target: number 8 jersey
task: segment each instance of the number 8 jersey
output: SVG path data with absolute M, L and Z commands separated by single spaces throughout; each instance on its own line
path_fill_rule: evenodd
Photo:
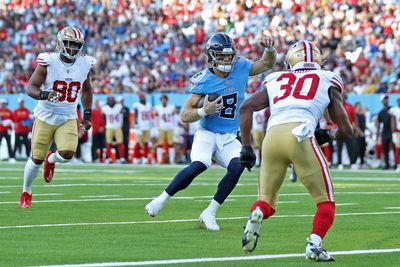
M 263 85 L 268 94 L 271 116 L 268 122 L 268 129 L 276 125 L 291 122 L 302 122 L 309 121 L 315 129 L 319 121 L 323 116 L 325 110 L 330 103 L 329 90 L 331 86 L 338 88 L 342 93 L 343 89 L 343 82 L 340 76 L 330 71 L 311 69 L 299 69 L 289 72 L 276 72 L 269 75 L 264 79 Z
M 58 100 L 59 102 L 55 103 L 45 100 L 40 100 L 38 104 L 34 109 L 34 116 L 39 119 L 49 124 L 56 125 L 62 124 L 68 120 L 77 118 L 76 110 L 78 102 L 78 96 L 82 87 L 95 63 L 95 58 L 88 56 L 79 56 L 74 63 L 66 63 L 61 60 L 58 53 L 40 53 L 37 58 L 37 63 L 42 66 L 47 67 L 47 73 L 45 82 L 42 86 L 41 90 L 46 91 L 55 91 L 60 93 L 61 95 Z

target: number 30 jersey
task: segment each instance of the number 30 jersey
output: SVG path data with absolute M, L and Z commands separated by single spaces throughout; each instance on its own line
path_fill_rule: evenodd
M 53 125 L 60 125 L 68 120 L 77 118 L 77 114 L 76 112 L 78 101 L 78 96 L 82 87 L 95 63 L 95 58 L 88 56 L 79 56 L 73 64 L 62 62 L 59 56 L 59 53 L 42 53 L 37 56 L 37 64 L 47 67 L 47 73 L 45 82 L 42 86 L 41 90 L 46 91 L 55 91 L 60 93 L 61 95 L 58 100 L 59 102 L 55 103 L 45 100 L 39 100 L 38 104 L 34 109 L 34 116 L 39 119 Z
M 301 69 L 288 72 L 276 72 L 269 75 L 264 79 L 263 85 L 268 94 L 271 116 L 268 122 L 268 129 L 276 125 L 292 122 L 302 122 L 309 121 L 315 129 L 319 121 L 323 116 L 325 110 L 330 103 L 329 90 L 331 86 L 337 87 L 342 93 L 343 89 L 343 82 L 340 76 L 330 71 L 310 69 Z

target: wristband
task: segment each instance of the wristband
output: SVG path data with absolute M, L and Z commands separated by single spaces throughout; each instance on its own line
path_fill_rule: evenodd
M 41 91 L 39 95 L 39 99 L 42 100 L 47 100 L 50 93 L 49 91 Z
M 198 111 L 197 112 L 200 117 L 204 117 L 208 115 L 207 114 L 204 109 L 205 108 L 200 108 L 196 110 Z
M 84 113 L 83 116 L 84 120 L 91 121 L 92 118 L 91 113 L 91 109 L 86 109 L 85 111 L 84 109 Z

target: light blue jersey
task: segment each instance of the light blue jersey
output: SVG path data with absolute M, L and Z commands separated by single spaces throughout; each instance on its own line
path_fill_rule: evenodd
M 200 125 L 204 128 L 214 133 L 224 134 L 225 133 L 236 133 L 239 129 L 239 108 L 244 99 L 244 95 L 251 67 L 251 63 L 248 59 L 241 57 L 235 62 L 233 69 L 226 78 L 222 78 L 214 74 L 207 68 L 195 74 L 189 81 L 189 92 L 195 94 L 205 94 L 216 93 L 222 96 L 223 104 L 221 111 L 210 116 L 206 116 L 200 120 Z

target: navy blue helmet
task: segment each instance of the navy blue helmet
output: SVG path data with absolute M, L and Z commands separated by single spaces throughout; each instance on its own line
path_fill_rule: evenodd
M 233 69 L 233 65 L 237 58 L 237 51 L 233 40 L 226 33 L 218 32 L 211 37 L 207 42 L 206 47 L 206 53 L 207 61 L 212 67 L 217 69 L 223 72 L 229 72 Z M 218 55 L 229 55 L 222 59 L 219 57 L 217 58 Z

